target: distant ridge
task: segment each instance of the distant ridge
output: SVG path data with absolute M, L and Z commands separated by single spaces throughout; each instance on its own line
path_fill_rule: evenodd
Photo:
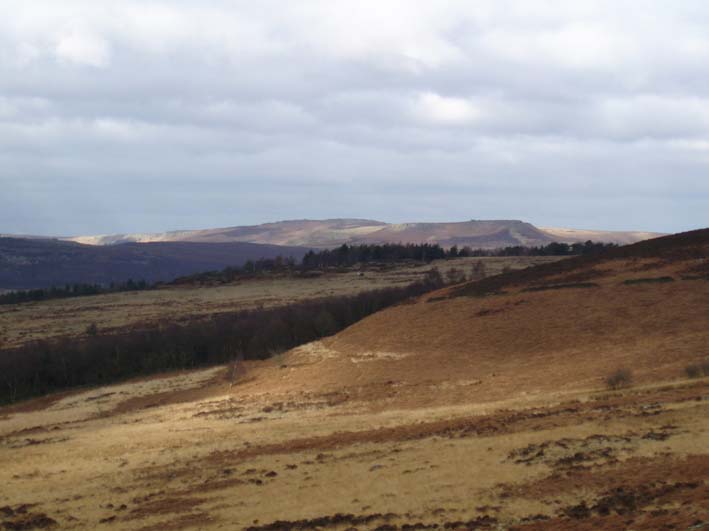
M 191 242 L 214 243 L 242 242 L 315 248 L 330 248 L 345 244 L 380 243 L 437 243 L 446 247 L 454 245 L 478 248 L 495 248 L 520 245 L 529 246 L 545 245 L 553 241 L 572 243 L 589 240 L 627 244 L 663 235 L 659 233 L 631 231 L 602 231 L 556 228 L 542 229 L 521 220 L 474 220 L 459 222 L 447 222 L 427 223 L 419 222 L 392 224 L 366 219 L 328 219 L 324 220 L 288 220 L 258 225 L 196 230 L 187 230 L 158 233 L 143 233 L 85 236 L 73 237 L 65 240 L 92 245 L 109 245 L 128 242 Z

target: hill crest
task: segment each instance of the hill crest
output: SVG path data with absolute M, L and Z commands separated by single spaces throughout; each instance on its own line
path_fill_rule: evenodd
M 529 223 L 518 220 L 473 220 L 457 222 L 425 222 L 387 223 L 373 220 L 352 218 L 354 219 L 288 220 L 255 225 L 208 229 L 175 231 L 160 233 L 143 233 L 85 236 L 72 237 L 66 240 L 93 245 L 107 245 L 129 242 L 152 242 L 181 241 L 223 243 L 236 241 L 263 244 L 301 246 L 315 248 L 332 248 L 344 244 L 425 243 L 436 243 L 447 248 L 454 245 L 486 249 L 510 246 L 540 246 L 554 241 L 572 243 L 590 240 L 611 243 L 627 244 L 661 235 L 659 233 L 630 231 L 602 231 L 567 229 L 540 229 Z

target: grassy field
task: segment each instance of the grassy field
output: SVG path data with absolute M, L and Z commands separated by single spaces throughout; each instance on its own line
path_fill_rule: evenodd
M 62 529 L 179 530 L 212 528 L 265 530 L 306 529 L 407 529 L 414 525 L 456 529 L 532 530 L 701 529 L 690 526 L 709 520 L 708 456 L 709 408 L 707 380 L 675 380 L 609 393 L 601 387 L 517 394 L 504 400 L 486 401 L 477 393 L 462 401 L 459 392 L 476 388 L 468 374 L 457 380 L 417 385 L 421 391 L 435 386 L 448 405 L 407 404 L 397 398 L 397 385 L 356 378 L 339 390 L 288 391 L 278 386 L 293 369 L 322 362 L 327 353 L 314 345 L 290 354 L 277 362 L 250 362 L 235 385 L 231 385 L 227 369 L 218 368 L 100 388 L 0 412 L 0 480 L 7 488 L 0 491 L 0 521 L 10 530 L 55 525 Z M 372 394 L 347 395 L 358 384 Z
M 454 267 L 469 274 L 473 264 L 480 260 L 484 262 L 487 275 L 497 274 L 507 267 L 514 269 L 557 260 L 559 257 L 510 257 L 506 258 L 465 258 L 437 261 L 427 265 L 399 265 L 379 269 L 369 268 L 364 270 L 339 273 L 331 272 L 316 278 L 264 278 L 217 286 L 191 286 L 169 287 L 147 291 L 126 292 L 68 299 L 0 306 L 0 347 L 13 347 L 28 341 L 68 335 L 73 336 L 84 334 L 88 326 L 95 323 L 99 331 L 106 332 L 130 326 L 148 326 L 163 322 L 183 322 L 218 313 L 261 306 L 266 307 L 286 304 L 300 300 L 333 295 L 346 295 L 368 290 L 411 283 L 419 279 L 432 267 L 437 267 L 444 274 Z

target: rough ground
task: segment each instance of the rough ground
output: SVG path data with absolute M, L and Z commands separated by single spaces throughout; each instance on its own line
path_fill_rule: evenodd
M 507 279 L 486 295 L 470 285 L 445 290 L 374 315 L 326 341 L 306 345 L 268 361 L 165 376 L 36 400 L 0 410 L 0 524 L 7 529 L 51 528 L 64 529 L 380 529 L 608 530 L 709 529 L 709 377 L 687 378 L 684 368 L 709 357 L 709 283 L 706 278 L 705 240 L 687 252 L 614 258 Z M 634 374 L 628 387 L 606 390 L 605 378 L 621 366 Z
M 30 519 L 40 528 L 55 522 L 61 529 L 91 529 L 104 526 L 116 529 L 295 529 L 397 529 L 418 524 L 460 529 L 663 529 L 700 529 L 697 524 L 709 522 L 709 388 L 706 381 L 678 381 L 617 392 L 586 392 L 518 398 L 503 402 L 385 410 L 332 393 L 276 394 L 272 389 L 259 394 L 246 373 L 245 382 L 232 387 L 220 382 L 218 369 L 95 390 L 67 397 L 35 411 L 5 413 L 0 448 L 0 520 L 7 529 L 21 529 Z M 270 372 L 287 370 L 264 366 L 250 368 L 254 380 Z

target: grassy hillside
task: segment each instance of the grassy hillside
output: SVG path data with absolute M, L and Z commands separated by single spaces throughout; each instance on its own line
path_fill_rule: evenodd
M 426 403 L 446 404 L 460 400 L 491 401 L 522 392 L 534 393 L 603 386 L 605 378 L 619 367 L 631 370 L 637 382 L 649 383 L 683 375 L 683 367 L 709 357 L 709 279 L 706 258 L 709 254 L 709 229 L 643 242 L 613 250 L 596 257 L 575 257 L 451 287 L 428 295 L 415 304 L 401 305 L 376 314 L 322 342 L 320 348 L 330 353 L 327 363 L 309 366 L 291 376 L 285 385 L 302 390 L 315 386 L 325 392 L 341 388 L 342 380 L 359 382 L 354 396 L 368 393 L 365 382 L 398 381 L 395 402 L 403 407 Z M 453 381 L 475 382 L 468 386 L 449 385 Z M 652 281 L 670 276 L 671 281 Z M 441 393 L 441 384 L 450 389 Z

